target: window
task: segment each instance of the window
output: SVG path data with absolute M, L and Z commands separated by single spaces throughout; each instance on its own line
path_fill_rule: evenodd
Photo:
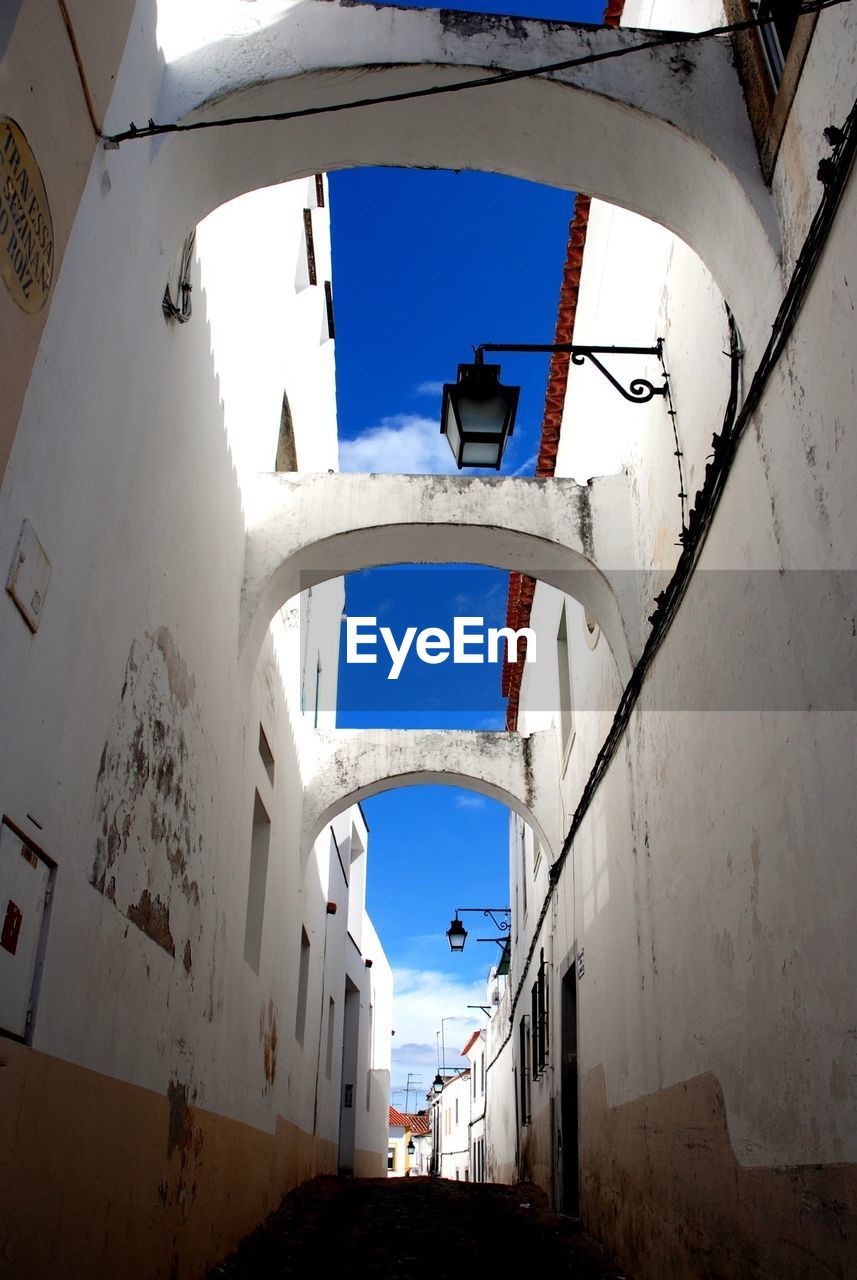
M 519 1093 L 520 1125 L 524 1126 L 530 1124 L 530 1072 L 529 1068 L 530 1052 L 530 1032 L 529 1019 L 525 1014 L 521 1019 L 519 1025 Z
M 275 765 L 274 758 L 267 737 L 261 724 L 260 723 L 259 734 L 259 753 L 269 781 L 273 786 L 274 780 L 274 769 Z
M 485 1179 L 485 1162 L 484 1149 L 485 1141 L 483 1137 L 475 1141 L 473 1145 L 473 1181 L 483 1183 Z
M 32 1042 L 35 1014 L 47 939 L 47 930 L 56 864 L 34 845 L 5 817 L 0 824 L 0 885 L 2 889 L 0 900 L 0 1033 L 28 1043 Z
M 305 1031 L 310 955 L 310 941 L 305 928 L 302 927 L 299 965 L 298 990 L 295 1024 L 295 1036 L 299 1043 L 303 1045 Z
M 389 1145 L 388 1149 L 387 1166 L 388 1171 L 395 1171 L 396 1164 L 395 1155 L 396 1157 L 395 1147 Z
M 313 728 L 318 729 L 319 720 L 320 681 L 322 668 L 321 666 L 320 655 L 318 655 L 317 660 L 315 681 L 314 702 Z
M 786 58 L 794 37 L 800 10 L 800 0 L 755 0 L 751 5 L 755 16 L 764 23 L 759 30 L 760 38 L 770 76 L 774 86 L 778 88 L 782 81 Z
M 486 1076 L 486 1071 L 485 1054 L 483 1053 L 481 1060 L 481 1092 L 483 1096 L 485 1094 Z
M 304 209 L 303 214 L 305 241 L 307 273 L 308 282 L 312 286 L 317 285 L 317 274 L 311 209 Z
M 457 1127 L 459 1120 L 459 1100 L 457 1097 L 455 1100 L 455 1123 Z
M 275 471 L 280 472 L 296 472 L 298 468 L 296 449 L 292 416 L 286 392 L 284 390 L 281 411 L 281 416 L 275 463 Z
M 801 14 L 800 0 L 724 0 L 725 16 L 730 23 L 754 19 L 770 19 L 757 28 L 736 33 L 733 37 L 733 46 L 764 174 L 770 180 L 788 116 L 819 14 Z
M 527 853 L 527 828 L 525 823 L 521 822 L 520 827 L 520 873 L 522 893 L 522 906 L 524 918 L 526 917 L 528 906 L 528 895 L 527 886 L 528 876 Z
M 559 699 L 559 723 L 562 755 L 564 759 L 570 747 L 573 733 L 572 693 L 566 613 L 565 603 L 563 603 L 557 634 L 557 664 Z
M 325 1069 L 326 1079 L 331 1081 L 332 1075 L 335 1022 L 335 1002 L 333 997 L 330 997 L 328 1004 L 328 1016 L 326 1050 Z
M 374 1004 L 370 1002 L 369 1011 L 369 1063 L 366 1078 L 366 1089 L 365 1108 L 367 1112 L 371 1110 L 371 1095 L 372 1073 L 374 1058 Z
M 256 791 L 251 838 L 251 850 L 245 928 L 244 955 L 245 960 L 255 972 L 259 973 L 266 888 L 266 884 L 271 828 L 270 819 L 260 797 Z
M 544 1070 L 548 1058 L 549 1042 L 549 1010 L 548 1003 L 549 997 L 547 968 L 543 949 L 540 954 L 540 962 L 537 979 L 532 988 L 531 997 L 532 1055 L 532 1075 L 534 1079 L 540 1076 Z

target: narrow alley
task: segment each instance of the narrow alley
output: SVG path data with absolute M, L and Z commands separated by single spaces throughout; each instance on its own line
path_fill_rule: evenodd
M 236 1252 L 209 1272 L 209 1280 L 248 1280 L 252 1278 L 335 1274 L 355 1280 L 423 1280 L 445 1280 L 474 1272 L 501 1277 L 534 1270 L 570 1280 L 630 1280 L 577 1227 L 576 1219 L 549 1213 L 544 1194 L 532 1185 L 487 1185 L 423 1178 L 386 1180 L 319 1177 L 293 1191 Z
M 502 1280 L 857 1280 L 857 0 L 154 0 L 0 0 L 0 1280 L 234 1280 L 267 1275 Z

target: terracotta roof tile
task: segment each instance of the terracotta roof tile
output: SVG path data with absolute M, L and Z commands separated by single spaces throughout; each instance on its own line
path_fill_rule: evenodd
M 472 1034 L 464 1047 L 461 1051 L 461 1057 L 466 1057 L 470 1049 L 473 1045 L 481 1036 L 481 1030 L 477 1029 Z
M 428 1116 L 414 1113 L 402 1113 L 392 1106 L 389 1106 L 389 1127 L 401 1127 L 409 1130 L 413 1136 L 422 1136 L 428 1134 L 430 1130 L 430 1124 Z

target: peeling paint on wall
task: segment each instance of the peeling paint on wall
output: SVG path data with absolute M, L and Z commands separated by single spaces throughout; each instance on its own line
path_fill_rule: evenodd
M 263 1004 L 259 1020 L 260 1041 L 262 1045 L 263 1066 L 266 1084 L 263 1092 L 268 1093 L 273 1086 L 276 1077 L 278 1040 L 277 1021 L 273 1000 L 269 999 L 267 1005 Z
M 163 627 L 132 643 L 116 715 L 102 754 L 93 797 L 98 832 L 90 881 L 131 923 L 171 957 L 179 959 L 188 978 L 192 980 L 194 955 L 202 941 L 203 925 L 199 888 L 204 857 L 216 847 L 213 803 L 201 794 L 201 777 L 210 775 L 211 755 L 195 710 L 195 682 L 170 632 Z

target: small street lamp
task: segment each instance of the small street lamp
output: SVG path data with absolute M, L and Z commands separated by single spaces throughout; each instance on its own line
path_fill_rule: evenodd
M 466 467 L 492 468 L 499 470 L 507 441 L 513 432 L 520 388 L 500 384 L 500 364 L 484 364 L 484 351 L 494 351 L 525 353 L 568 353 L 574 365 L 591 362 L 623 397 L 631 403 L 644 404 L 654 397 L 667 395 L 666 373 L 662 385 L 656 387 L 650 380 L 639 377 L 632 379 L 627 388 L 611 374 L 599 357 L 606 355 L 658 356 L 663 369 L 663 340 L 659 339 L 655 347 L 585 346 L 570 343 L 548 344 L 482 344 L 474 349 L 474 364 L 459 364 L 457 383 L 444 384 L 440 430 L 447 438 L 459 469 Z
M 477 939 L 477 941 L 496 941 L 506 943 L 511 925 L 510 908 L 457 908 L 446 935 L 452 952 L 462 952 L 468 935 L 463 923 L 458 919 L 461 913 L 477 912 L 490 919 L 497 929 L 506 936 L 502 939 Z
M 465 466 L 500 469 L 507 439 L 512 433 L 520 388 L 503 386 L 499 381 L 500 365 L 483 363 L 482 352 L 480 347 L 475 354 L 475 363 L 458 365 L 458 382 L 444 385 L 441 415 L 441 433 L 446 435 L 459 469 Z
M 447 932 L 447 937 L 451 951 L 455 952 L 459 952 L 463 950 L 467 935 L 467 932 L 463 924 L 457 916 L 451 921 L 450 926 Z

